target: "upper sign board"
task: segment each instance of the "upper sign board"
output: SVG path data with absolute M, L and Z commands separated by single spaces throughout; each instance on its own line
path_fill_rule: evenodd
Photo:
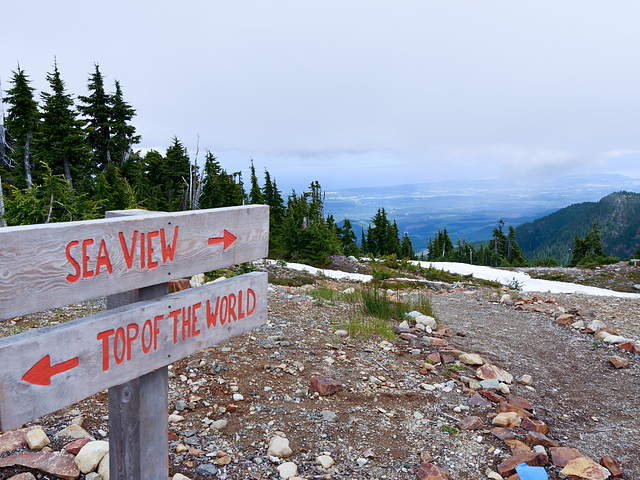
M 268 251 L 269 206 L 261 205 L 170 213 L 145 212 L 138 215 L 87 221 L 0 228 L 0 320 L 86 300 L 166 282 L 170 280 L 267 257 Z

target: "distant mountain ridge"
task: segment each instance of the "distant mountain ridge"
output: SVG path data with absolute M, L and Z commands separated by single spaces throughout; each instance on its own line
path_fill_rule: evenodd
M 333 215 L 337 223 L 346 218 L 350 220 L 359 239 L 360 228 L 366 228 L 378 208 L 384 207 L 390 220 L 396 220 L 401 232 L 407 232 L 417 253 L 426 247 L 430 237 L 434 237 L 438 231 L 446 227 L 452 240 L 459 238 L 474 242 L 489 239 L 499 220 L 503 219 L 506 224 L 516 226 L 540 218 L 566 206 L 582 202 L 594 202 L 614 191 L 640 191 L 640 179 L 613 174 L 602 175 L 560 176 L 549 178 L 534 178 L 519 182 L 512 179 L 451 180 L 429 183 L 343 189 L 333 190 L 326 184 L 325 213 Z
M 596 222 L 600 233 L 604 250 L 607 255 L 621 258 L 628 258 L 634 256 L 636 249 L 640 248 L 640 193 L 621 191 L 607 195 L 598 202 L 585 202 L 568 206 L 548 215 L 516 227 L 516 239 L 529 261 L 542 257 L 552 257 L 561 264 L 565 264 L 570 260 L 575 237 L 584 238 Z

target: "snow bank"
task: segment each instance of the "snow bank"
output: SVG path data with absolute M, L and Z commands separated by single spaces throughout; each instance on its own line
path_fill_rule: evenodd
M 598 296 L 606 296 L 624 298 L 631 298 L 640 299 L 640 294 L 628 293 L 570 283 L 537 279 L 531 278 L 527 273 L 503 270 L 484 266 L 475 266 L 467 264 L 448 262 L 414 262 L 425 268 L 431 267 L 453 273 L 464 275 L 472 274 L 476 278 L 492 281 L 496 281 L 504 285 L 512 284 L 517 282 L 521 290 L 529 292 L 570 293 L 577 293 Z

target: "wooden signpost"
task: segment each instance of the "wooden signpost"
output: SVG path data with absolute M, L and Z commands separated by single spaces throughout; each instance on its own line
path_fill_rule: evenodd
M 167 412 L 168 393 L 167 365 L 263 323 L 267 317 L 267 274 L 256 272 L 168 295 L 166 281 L 265 257 L 268 249 L 268 206 L 250 206 L 165 214 L 136 211 L 110 212 L 107 219 L 87 222 L 3 228 L 0 233 L 0 318 L 7 318 L 107 295 L 108 311 L 77 320 L 0 339 L 0 431 L 11 429 L 109 388 L 110 466 L 112 480 L 166 480 L 168 471 Z

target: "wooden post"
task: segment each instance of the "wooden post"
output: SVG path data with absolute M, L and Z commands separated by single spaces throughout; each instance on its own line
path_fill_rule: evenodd
M 163 367 L 125 383 L 108 389 L 109 433 L 109 456 L 110 478 L 116 480 L 163 480 L 168 478 L 168 367 Z M 144 300 L 148 300 L 168 294 L 168 283 L 161 284 L 113 295 L 107 297 L 107 310 Z M 123 212 L 106 212 L 106 218 L 127 215 Z

